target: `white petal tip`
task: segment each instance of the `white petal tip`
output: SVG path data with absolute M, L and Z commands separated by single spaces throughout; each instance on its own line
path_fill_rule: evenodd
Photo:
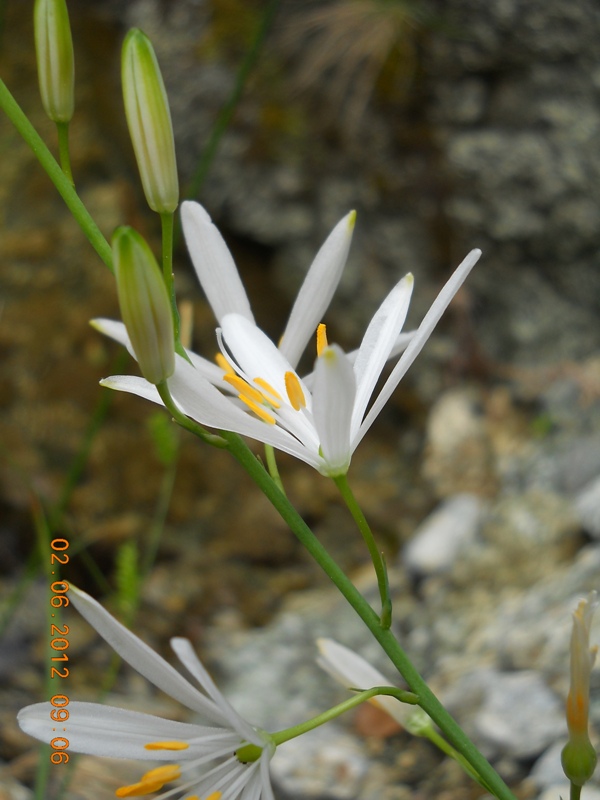
M 355 226 L 357 216 L 357 212 L 355 210 L 351 210 L 347 216 L 348 227 L 350 232 L 352 232 Z

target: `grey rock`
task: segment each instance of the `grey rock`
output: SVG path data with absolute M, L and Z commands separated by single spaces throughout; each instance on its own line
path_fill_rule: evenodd
M 487 506 L 481 498 L 473 494 L 463 493 L 450 498 L 443 502 L 416 530 L 414 536 L 404 549 L 403 563 L 408 570 L 417 574 L 426 575 L 448 572 L 461 555 L 475 540 L 479 532 Z
M 274 781 L 282 795 L 293 800 L 305 798 L 317 798 L 325 800 L 349 800 L 361 796 L 361 787 L 371 763 L 357 740 L 346 733 L 337 725 L 330 725 L 323 729 L 317 729 L 306 735 L 290 741 L 279 749 L 277 758 L 272 761 L 272 773 Z
M 584 530 L 596 539 L 600 539 L 600 475 L 584 487 L 584 488 L 577 496 L 574 503 L 577 514 Z
M 539 796 L 538 800 L 560 800 L 569 797 L 570 787 L 569 782 L 561 782 L 545 789 Z M 600 800 L 600 789 L 587 783 L 583 788 L 581 794 L 582 800 Z
M 564 784 L 566 780 L 561 763 L 561 752 L 567 740 L 566 738 L 556 742 L 544 752 L 542 756 L 537 760 L 529 776 L 539 790 L 546 790 Z M 569 796 L 567 792 L 563 797 Z
M 545 683 L 540 674 L 530 670 L 508 673 L 483 668 L 465 676 L 452 693 L 451 706 L 459 705 L 461 696 L 479 697 L 479 707 L 469 724 L 486 753 L 491 757 L 507 756 L 521 760 L 537 756 L 560 736 L 564 736 L 566 729 L 562 704 Z

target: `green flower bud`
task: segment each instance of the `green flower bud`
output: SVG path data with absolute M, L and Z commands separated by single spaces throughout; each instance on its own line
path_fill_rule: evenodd
M 39 83 L 42 102 L 46 113 L 51 120 L 57 123 L 66 123 L 70 121 L 74 108 L 74 60 L 72 39 L 67 8 L 65 0 L 36 0 L 34 10 L 34 31 Z
M 564 747 L 561 754 L 561 760 L 564 773 L 572 784 L 580 787 L 590 780 L 594 772 L 597 762 L 597 755 L 595 750 L 586 734 L 576 738 L 571 738 Z
M 125 109 L 128 126 L 147 202 L 152 209 L 160 214 L 174 212 L 178 204 L 179 191 L 172 124 L 166 91 L 156 56 L 149 39 L 138 29 L 133 29 L 126 35 L 122 51 L 122 83 Z
M 119 301 L 122 317 L 143 376 L 151 383 L 159 384 L 172 375 L 175 367 L 173 320 L 170 301 L 158 264 L 143 237 L 130 227 L 124 226 L 117 229 L 113 235 L 112 246 Z

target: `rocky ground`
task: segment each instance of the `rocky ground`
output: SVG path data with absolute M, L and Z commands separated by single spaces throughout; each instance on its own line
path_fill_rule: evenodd
M 393 90 L 387 61 L 371 95 L 335 100 L 329 88 L 341 79 L 329 63 L 320 81 L 310 40 L 289 33 L 306 29 L 297 4 L 285 3 L 200 194 L 240 262 L 260 323 L 276 337 L 300 277 L 330 226 L 352 206 L 359 214 L 349 268 L 330 316 L 330 330 L 346 346 L 356 345 L 366 321 L 397 276 L 410 268 L 417 278 L 411 321 L 415 325 L 454 264 L 474 245 L 485 248 L 484 260 L 355 457 L 350 478 L 390 564 L 397 636 L 452 711 L 522 798 L 567 796 L 557 759 L 565 734 L 562 707 L 566 692 L 570 614 L 579 598 L 600 585 L 600 343 L 598 267 L 599 14 L 593 2 L 423 2 L 420 27 L 410 24 L 402 47 L 414 56 L 401 66 L 408 88 Z M 96 258 L 16 132 L 2 120 L 0 170 L 0 355 L 0 588 L 2 595 L 0 799 L 32 799 L 38 750 L 13 721 L 19 707 L 45 697 L 47 583 L 34 556 L 44 507 L 56 533 L 70 538 L 72 558 L 65 576 L 118 609 L 113 589 L 119 581 L 116 553 L 135 541 L 143 559 L 155 528 L 165 527 L 154 566 L 145 579 L 134 629 L 164 654 L 171 635 L 188 635 L 238 710 L 268 730 L 291 725 L 346 696 L 315 664 L 315 637 L 335 637 L 387 671 L 381 654 L 275 514 L 228 457 L 181 435 L 175 469 L 157 454 L 156 441 L 172 441 L 153 409 L 137 398 L 111 395 L 109 408 L 97 381 L 117 369 L 118 351 L 88 326 L 90 317 L 118 315 L 112 277 Z M 71 130 L 74 168 L 81 195 L 104 232 L 129 221 L 157 245 L 158 227 L 140 199 L 118 95 L 118 47 L 127 25 L 140 25 L 155 41 L 172 101 L 182 178 L 189 182 L 217 113 L 227 98 L 262 6 L 226 1 L 72 3 L 78 66 L 78 114 Z M 371 709 L 361 709 L 326 728 L 282 747 L 272 765 L 277 797 L 393 800 L 482 796 L 460 769 Z M 364 547 L 330 482 L 284 456 L 279 463 L 287 491 L 318 536 L 374 603 L 377 595 Z M 50 143 L 54 133 L 39 110 L 27 7 L 8 2 L 4 24 L 0 73 Z M 68 694 L 92 700 L 111 657 L 84 622 L 69 614 L 71 667 Z M 73 773 L 66 800 L 107 797 L 140 774 L 134 764 L 80 758 Z M 209 356 L 214 346 L 212 318 L 180 247 L 177 256 L 178 296 L 193 303 L 194 347 Z M 110 702 L 183 719 L 186 714 L 126 669 L 111 689 Z M 89 436 L 89 449 L 66 496 L 70 473 Z M 338 12 L 341 3 L 302 3 L 304 10 Z M 600 726 L 600 708 L 593 697 L 592 726 Z M 48 797 L 58 797 L 56 767 Z M 600 789 L 594 784 L 582 793 L 590 800 Z M 592 641 L 600 641 L 600 622 L 593 627 Z

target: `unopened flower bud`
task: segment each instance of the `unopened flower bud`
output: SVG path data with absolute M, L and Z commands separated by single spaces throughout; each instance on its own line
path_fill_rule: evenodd
M 173 319 L 169 297 L 158 265 L 149 247 L 141 235 L 131 228 L 125 226 L 117 229 L 112 240 L 112 246 L 120 309 L 133 349 L 143 375 L 150 383 L 159 384 L 172 375 L 175 367 Z
M 68 123 L 73 115 L 74 105 L 74 60 L 72 39 L 67 8 L 65 0 L 36 0 L 34 11 L 34 31 L 39 83 L 42 102 L 46 113 L 51 120 L 57 123 Z
M 589 641 L 593 612 L 598 604 L 595 591 L 587 599 L 581 601 L 573 615 L 573 625 L 570 649 L 571 679 L 566 708 L 567 723 L 569 732 L 569 740 L 562 752 L 561 758 L 563 769 L 570 782 L 576 786 L 582 786 L 592 777 L 597 761 L 597 755 L 589 739 L 588 728 L 590 681 L 591 672 L 598 647 L 590 648 Z
M 174 212 L 178 204 L 179 192 L 173 131 L 166 91 L 156 56 L 150 41 L 139 29 L 133 29 L 126 35 L 122 51 L 122 83 L 125 109 L 128 126 L 147 202 L 152 209 L 160 214 Z

